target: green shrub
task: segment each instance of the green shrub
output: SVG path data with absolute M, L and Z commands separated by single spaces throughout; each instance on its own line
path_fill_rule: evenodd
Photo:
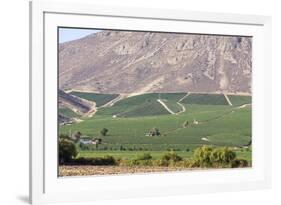
M 210 158 L 212 163 L 215 163 L 228 164 L 233 161 L 236 157 L 236 153 L 228 148 L 226 147 L 222 147 L 224 148 L 217 148 L 212 151 L 211 154 Z
M 81 140 L 82 133 L 79 131 L 77 131 L 74 135 L 74 139 L 75 137 L 74 141 L 75 143 L 79 142 L 80 138 Z
M 75 145 L 72 141 L 65 139 L 60 139 L 59 142 L 59 163 L 62 164 L 71 162 L 77 155 L 78 153 Z
M 212 165 L 211 160 L 211 154 L 213 150 L 214 149 L 208 146 L 202 146 L 202 147 L 195 149 L 193 157 L 196 162 L 201 166 L 206 167 L 208 167 Z
M 182 159 L 182 157 L 181 157 L 174 152 L 169 152 L 165 154 L 160 158 L 163 160 L 171 161 L 176 162 L 183 160 Z
M 60 140 L 64 139 L 71 140 L 70 137 L 66 134 L 60 134 L 59 137 Z
M 129 160 L 127 164 L 127 165 L 132 166 L 151 166 L 153 165 L 153 161 L 151 160 L 143 160 L 131 159 L 133 160 Z
M 159 166 L 177 166 L 177 163 L 183 160 L 182 157 L 181 157 L 174 152 L 169 152 L 165 154 L 161 157 L 161 159 L 156 161 L 156 164 Z
M 107 128 L 103 128 L 100 132 L 102 136 L 106 136 L 109 130 Z
M 110 165 L 117 165 L 118 163 L 118 161 L 112 156 L 105 156 L 103 157 L 93 157 L 89 158 L 81 157 L 78 158 L 73 160 L 72 164 L 77 165 L 97 165 L 101 166 L 101 165 L 105 166 Z
M 159 159 L 161 160 L 156 160 L 154 164 L 157 166 L 163 166 L 168 167 L 170 163 L 168 160 Z
M 183 123 L 183 127 L 186 128 L 188 127 L 189 123 L 187 120 Z
M 179 161 L 173 164 L 170 164 L 171 167 L 173 165 L 177 167 L 192 168 L 193 164 L 193 161 L 191 160 L 182 160 L 180 161 Z
M 137 156 L 136 159 L 137 160 L 148 160 L 152 159 L 152 157 L 150 153 L 144 153 L 142 154 Z
M 195 150 L 193 158 L 195 162 L 195 164 L 197 164 L 201 167 L 231 167 L 232 162 L 236 159 L 236 153 L 230 149 L 225 147 L 223 148 L 215 148 L 208 146 L 203 146 L 199 148 L 198 148 Z
M 127 149 L 121 145 L 119 149 L 121 151 L 125 151 Z
M 188 163 L 188 167 L 191 168 L 196 168 L 200 167 L 200 165 L 197 161 L 193 160 L 189 160 Z
M 233 168 L 235 168 L 242 167 L 240 168 L 244 167 L 248 167 L 249 165 L 248 161 L 244 159 L 236 159 L 231 162 L 231 167 Z
M 136 158 L 129 160 L 126 162 L 125 163 L 126 165 L 131 166 L 151 166 L 153 165 L 152 158 L 151 154 L 149 153 L 143 153 L 143 154 L 136 156 Z

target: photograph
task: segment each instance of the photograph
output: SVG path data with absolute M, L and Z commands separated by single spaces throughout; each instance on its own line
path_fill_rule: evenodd
M 170 172 L 183 172 L 203 170 L 246 168 L 252 168 L 252 36 L 220 35 L 201 33 L 189 33 L 135 30 L 116 30 L 100 28 L 57 27 L 57 71 L 58 75 L 57 96 L 58 177 L 77 176 L 110 175 Z

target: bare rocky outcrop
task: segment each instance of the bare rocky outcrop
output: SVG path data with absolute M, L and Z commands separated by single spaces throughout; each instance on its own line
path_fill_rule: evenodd
M 184 92 L 188 91 L 197 92 L 251 93 L 252 53 L 252 37 L 225 36 L 164 33 L 138 32 L 110 31 L 103 31 L 78 40 L 60 44 L 59 49 L 59 87 L 64 90 L 66 89 L 89 90 L 100 93 L 121 93 L 125 94 L 149 92 Z
M 58 92 L 58 99 L 59 107 L 66 107 L 72 110 L 77 113 L 82 115 L 88 113 L 92 108 L 94 104 L 94 102 L 89 102 L 85 100 L 69 94 L 59 89 Z

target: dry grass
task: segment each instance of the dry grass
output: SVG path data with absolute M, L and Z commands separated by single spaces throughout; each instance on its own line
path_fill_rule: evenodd
M 191 168 L 171 167 L 138 167 L 118 166 L 59 166 L 59 176 L 77 176 L 98 175 L 104 175 L 123 174 L 144 173 L 159 172 L 178 171 L 191 170 Z

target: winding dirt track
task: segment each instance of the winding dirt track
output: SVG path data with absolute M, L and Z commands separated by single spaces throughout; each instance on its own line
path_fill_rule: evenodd
M 172 114 L 176 114 L 176 113 L 169 109 L 167 105 L 160 99 L 157 99 L 157 100 L 168 112 Z
M 185 112 L 186 110 L 185 106 L 183 104 L 179 103 L 184 99 L 190 94 L 188 93 L 176 102 L 182 109 L 182 110 L 176 113 L 174 112 L 170 109 L 169 108 L 161 99 L 157 99 L 158 102 L 171 114 L 179 114 Z
M 121 100 L 122 100 L 127 97 L 129 97 L 127 95 L 123 94 L 119 94 L 118 96 L 105 104 L 100 107 L 111 107 L 116 103 Z
M 223 94 L 225 98 L 230 106 L 234 106 L 233 105 L 227 95 L 225 93 Z
M 180 102 L 188 96 L 189 96 L 190 93 L 188 93 L 180 99 L 179 100 L 178 102 L 180 103 Z
M 176 103 L 180 106 L 181 106 L 182 110 L 179 112 L 175 114 L 179 114 L 185 112 L 186 110 L 185 106 L 179 102 Z

